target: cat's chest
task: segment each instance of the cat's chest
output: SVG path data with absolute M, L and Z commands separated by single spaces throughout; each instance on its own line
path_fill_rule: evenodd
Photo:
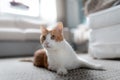
M 56 62 L 63 58 L 65 58 L 65 55 L 63 51 L 59 51 L 58 53 L 57 51 L 50 53 L 49 51 L 48 59 L 50 59 L 52 61 Z
M 72 58 L 73 60 L 73 56 L 71 54 L 64 50 L 62 51 L 63 50 L 60 51 L 56 52 L 58 51 L 54 52 L 53 53 L 53 54 L 48 53 L 51 55 L 48 55 L 48 62 L 51 64 L 65 64 L 69 62 L 69 60 L 70 62 Z

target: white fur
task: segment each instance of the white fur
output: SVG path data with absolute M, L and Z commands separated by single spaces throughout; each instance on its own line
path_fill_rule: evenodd
M 43 43 L 43 47 L 45 48 L 48 58 L 48 64 L 49 64 L 48 68 L 52 70 L 57 71 L 58 74 L 67 74 L 67 70 L 74 69 L 80 67 L 86 67 L 96 69 L 100 69 L 101 67 L 100 65 L 96 65 L 92 64 L 91 63 L 86 61 L 79 58 L 78 57 L 73 49 L 65 39 L 63 41 L 57 42 L 55 40 L 51 40 L 50 36 L 51 38 L 51 36 L 49 33 L 46 37 L 46 39 Z M 50 44 L 47 45 L 48 46 L 50 47 L 46 47 L 46 43 L 46 42 Z

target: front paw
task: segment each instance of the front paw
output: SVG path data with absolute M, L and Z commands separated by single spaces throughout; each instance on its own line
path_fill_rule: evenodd
M 62 75 L 64 75 L 68 73 L 66 69 L 62 68 L 60 68 L 57 70 L 57 74 Z

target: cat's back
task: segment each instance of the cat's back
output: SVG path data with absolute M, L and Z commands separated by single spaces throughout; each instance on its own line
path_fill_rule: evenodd
M 61 46 L 59 46 L 63 49 L 59 49 L 66 53 L 76 54 L 75 53 L 75 52 L 71 45 L 65 40 L 61 43 Z

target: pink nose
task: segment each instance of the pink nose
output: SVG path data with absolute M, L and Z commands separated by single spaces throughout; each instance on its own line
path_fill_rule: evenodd
M 43 43 L 45 44 L 45 47 L 50 48 L 50 47 L 48 42 Z
M 46 45 L 50 44 L 48 43 L 50 42 L 45 42 Z

